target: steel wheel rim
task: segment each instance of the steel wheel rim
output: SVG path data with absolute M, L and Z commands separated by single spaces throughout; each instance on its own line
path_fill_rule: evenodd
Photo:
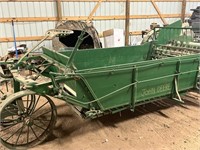
M 52 131 L 56 121 L 56 109 L 54 104 L 52 100 L 48 97 L 47 96 L 35 95 L 35 93 L 29 91 L 22 92 L 20 92 L 13 98 L 8 102 L 1 107 L 0 114 L 1 115 L 0 134 L 1 143 L 5 146 L 12 149 L 14 148 L 19 149 L 23 148 L 32 147 L 44 141 Z M 21 109 L 19 103 L 18 105 L 19 101 L 23 101 L 24 107 L 25 107 L 23 110 L 19 111 Z M 5 113 L 8 113 L 9 111 L 9 116 L 5 115 Z M 23 98 L 26 97 L 30 97 L 26 99 Z M 8 108 L 10 109 L 8 112 Z M 28 99 L 31 98 L 31 100 Z

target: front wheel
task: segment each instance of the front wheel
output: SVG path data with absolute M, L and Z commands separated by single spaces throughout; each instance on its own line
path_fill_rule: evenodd
M 21 91 L 14 94 L 9 97 L 0 104 L 0 139 L 2 144 L 10 149 L 19 149 L 32 147 L 42 142 L 46 139 L 53 129 L 56 122 L 56 108 L 53 102 L 50 98 L 46 96 L 38 95 L 31 91 Z

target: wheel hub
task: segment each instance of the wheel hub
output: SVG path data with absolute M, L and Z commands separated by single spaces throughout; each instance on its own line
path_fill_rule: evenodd
M 30 117 L 26 117 L 28 118 L 24 118 L 24 121 L 27 126 L 32 126 L 34 123 L 33 119 Z

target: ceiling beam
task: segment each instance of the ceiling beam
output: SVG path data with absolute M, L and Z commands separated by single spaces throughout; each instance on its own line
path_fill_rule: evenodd
M 12 19 L 15 22 L 38 22 L 47 21 L 45 22 L 52 21 L 57 21 L 57 17 L 18 17 L 16 18 L 0 18 L 0 23 L 5 23 L 12 22 Z M 123 15 L 117 15 L 115 16 L 94 16 L 90 19 L 93 20 L 123 20 L 127 17 Z M 130 19 L 148 19 L 155 18 L 159 18 L 161 17 L 157 14 L 154 14 L 150 15 L 130 15 Z M 62 16 L 62 20 L 64 21 L 69 20 L 83 20 L 83 21 L 88 19 L 88 16 Z M 181 14 L 162 14 L 162 17 L 167 18 L 180 18 L 181 16 Z M 185 14 L 186 17 L 188 17 L 191 15 L 189 14 Z
M 31 36 L 27 37 L 16 37 L 16 41 L 38 41 L 44 38 L 46 36 Z M 13 37 L 7 37 L 5 38 L 0 38 L 0 41 L 3 42 L 13 42 L 14 41 Z M 49 40 L 50 40 L 50 38 L 46 39 Z
M 160 11 L 160 10 L 154 0 L 151 0 L 151 2 L 157 12 L 161 19 L 164 24 L 166 25 L 167 23 Z
M 0 0 L 0 2 L 41 2 L 41 0 L 4 0 Z M 97 2 L 100 0 L 59 0 L 62 2 Z M 184 0 L 153 0 L 156 2 L 181 2 Z M 126 0 L 103 0 L 106 2 L 126 2 Z M 151 0 L 130 0 L 130 2 L 151 2 Z M 200 2 L 200 0 L 187 0 L 187 2 Z M 42 0 L 44 2 L 55 2 L 55 0 Z
M 92 11 L 89 15 L 87 19 L 87 22 L 91 21 L 93 16 L 99 7 L 101 3 L 103 0 L 99 0 Z

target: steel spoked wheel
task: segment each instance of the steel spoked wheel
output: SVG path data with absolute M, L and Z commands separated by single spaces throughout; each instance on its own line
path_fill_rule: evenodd
M 22 91 L 17 93 L 16 93 L 6 99 L 0 106 L 0 114 L 1 118 L 0 127 L 0 135 L 1 143 L 7 147 L 11 149 L 18 149 L 32 147 L 42 142 L 46 139 L 53 129 L 56 122 L 56 108 L 53 102 L 49 97 L 45 96 L 38 95 L 31 91 Z

